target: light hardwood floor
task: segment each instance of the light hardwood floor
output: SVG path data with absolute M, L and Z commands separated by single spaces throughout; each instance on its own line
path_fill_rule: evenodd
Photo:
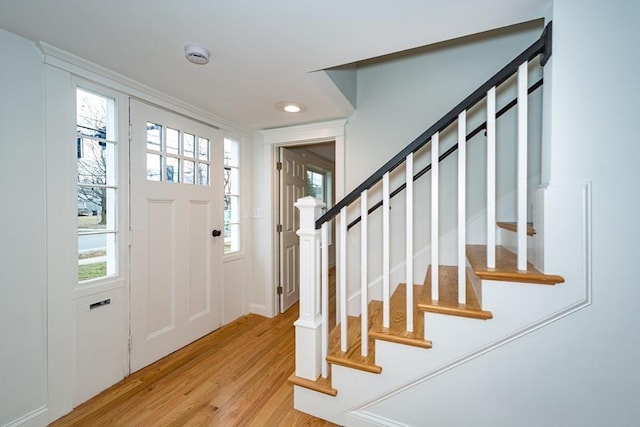
M 330 423 L 294 410 L 292 386 L 286 379 L 294 370 L 294 322 L 298 316 L 297 304 L 284 314 L 270 320 L 256 315 L 247 315 L 227 325 L 184 348 L 137 372 L 80 406 L 66 416 L 55 422 L 51 426 L 251 426 L 335 426 Z

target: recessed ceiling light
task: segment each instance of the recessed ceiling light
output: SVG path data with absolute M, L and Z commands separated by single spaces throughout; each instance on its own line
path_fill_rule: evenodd
M 189 44 L 184 47 L 186 59 L 195 64 L 202 65 L 206 65 L 209 61 L 210 55 L 209 51 L 205 48 L 201 46 L 193 44 Z
M 306 111 L 306 106 L 302 104 L 295 102 L 284 101 L 278 103 L 274 105 L 274 108 L 279 111 L 289 113 L 300 113 Z
M 284 111 L 292 113 L 297 113 L 301 111 L 301 108 L 297 105 L 296 105 L 290 104 L 292 105 L 288 105 L 284 106 Z

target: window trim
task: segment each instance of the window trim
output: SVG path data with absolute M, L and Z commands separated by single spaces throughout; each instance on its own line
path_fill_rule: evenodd
M 75 76 L 72 83 L 74 114 L 74 129 L 77 129 L 77 91 L 81 90 L 113 100 L 113 117 L 114 133 L 104 140 L 108 143 L 114 144 L 115 150 L 113 172 L 115 179 L 115 185 L 81 184 L 77 181 L 77 169 L 74 174 L 74 204 L 77 205 L 77 192 L 79 187 L 84 186 L 107 188 L 112 188 L 116 190 L 114 205 L 115 216 L 114 220 L 115 227 L 102 229 L 98 231 L 85 233 L 81 235 L 93 235 L 98 234 L 115 236 L 114 259 L 117 273 L 83 281 L 78 280 L 78 270 L 79 264 L 75 261 L 75 281 L 73 287 L 74 297 L 88 295 L 122 285 L 128 278 L 129 271 L 128 264 L 128 232 L 129 228 L 128 211 L 129 178 L 128 173 L 128 146 L 129 142 L 128 125 L 128 103 L 126 95 L 120 92 Z M 78 229 L 76 218 L 75 223 L 76 241 L 81 234 Z M 77 149 L 71 149 L 75 159 L 74 165 L 77 165 Z M 86 138 L 102 142 L 102 138 L 88 136 Z M 80 253 L 76 245 L 76 257 Z

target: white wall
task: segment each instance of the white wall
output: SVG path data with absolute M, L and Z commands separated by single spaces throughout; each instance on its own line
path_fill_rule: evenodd
M 606 1 L 575 2 L 558 0 L 553 3 L 554 51 L 544 77 L 549 76 L 551 123 L 547 122 L 545 149 L 551 162 L 547 172 L 551 185 L 588 181 L 592 183 L 592 251 L 590 305 L 554 323 L 368 408 L 369 412 L 409 425 L 459 426 L 478 425 L 505 426 L 593 427 L 610 426 L 628 427 L 640 425 L 640 342 L 638 338 L 640 289 L 636 275 L 639 233 L 634 226 L 640 206 L 638 195 L 640 148 L 634 124 L 638 113 L 637 100 L 640 95 L 640 58 L 635 41 L 640 40 L 640 30 L 635 21 L 640 12 L 640 2 Z M 559 233 L 548 240 L 559 242 L 568 237 Z M 583 285 L 572 280 L 561 286 L 574 287 Z
M 1 207 L 0 233 L 3 242 L 0 251 L 0 425 L 9 424 L 20 419 L 26 420 L 33 416 L 32 422 L 46 415 L 47 399 L 47 310 L 46 303 L 47 291 L 46 228 L 44 88 L 44 77 L 41 52 L 31 43 L 12 34 L 0 29 L 0 136 L 1 153 L 0 158 L 0 193 Z

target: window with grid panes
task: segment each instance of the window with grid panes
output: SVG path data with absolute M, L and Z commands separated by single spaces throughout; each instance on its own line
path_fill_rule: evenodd
M 147 122 L 147 180 L 206 186 L 210 185 L 209 177 L 210 165 L 210 141 L 205 138 L 155 123 Z
M 76 91 L 76 111 L 77 201 L 78 247 L 78 280 L 81 284 L 93 280 L 118 274 L 117 255 L 118 224 L 117 219 L 117 197 L 120 183 L 117 174 L 117 157 L 118 143 L 116 135 L 115 99 L 79 88 Z
M 224 142 L 224 254 L 240 251 L 240 200 L 239 155 L 239 144 L 236 140 L 225 137 Z

